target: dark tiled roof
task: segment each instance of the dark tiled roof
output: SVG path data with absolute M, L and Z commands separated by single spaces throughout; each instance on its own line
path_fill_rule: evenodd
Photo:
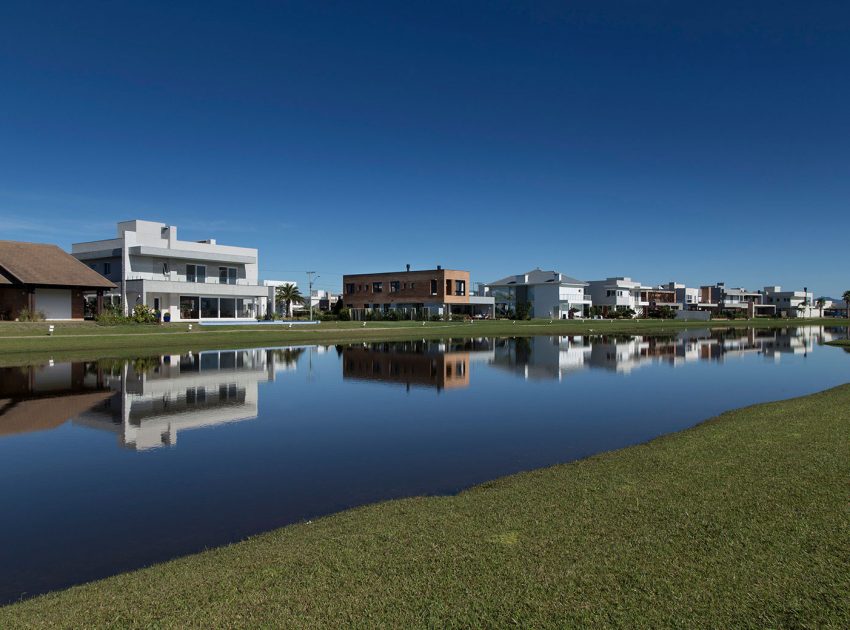
M 517 275 L 509 276 L 487 284 L 491 286 L 501 286 L 515 284 L 542 284 L 560 282 L 583 285 L 588 284 L 583 281 L 570 277 L 553 270 L 549 271 L 545 271 L 538 268 L 519 275 L 520 277 L 524 275 L 528 276 L 527 282 L 517 282 Z
M 72 286 L 88 288 L 115 288 L 114 284 L 78 260 L 55 245 L 19 242 L 15 241 L 0 241 L 0 277 L 4 276 L 13 284 L 64 286 Z

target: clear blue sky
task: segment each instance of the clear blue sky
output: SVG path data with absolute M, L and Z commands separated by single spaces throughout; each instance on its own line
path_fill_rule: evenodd
M 49 2 L 7 0 L 0 5 L 0 238 L 69 243 L 112 236 L 116 220 L 143 218 L 177 224 L 184 238 L 215 237 L 226 243 L 260 247 L 263 277 L 304 279 L 303 270 L 320 271 L 319 285 L 339 289 L 339 273 L 441 265 L 472 270 L 474 281 L 486 281 L 539 266 L 587 279 L 626 274 L 648 284 L 674 280 L 700 285 L 720 281 L 755 288 L 772 283 L 834 295 L 850 287 L 847 247 L 850 216 L 850 2 L 565 2 L 532 4 L 505 2 Z

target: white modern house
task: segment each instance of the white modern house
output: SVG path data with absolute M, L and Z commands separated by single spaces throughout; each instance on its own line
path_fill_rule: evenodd
M 610 310 L 623 310 L 627 308 L 633 309 L 638 317 L 643 315 L 646 307 L 649 306 L 649 301 L 642 299 L 641 292 L 651 290 L 651 287 L 646 287 L 628 277 L 610 277 L 603 280 L 588 281 L 588 290 L 593 305 L 602 308 L 605 315 Z
M 285 312 L 286 306 L 282 303 L 277 303 L 276 296 L 278 287 L 289 285 L 299 286 L 296 281 L 286 280 L 264 280 L 263 284 L 267 289 L 267 306 L 268 312 L 274 312 L 281 316 L 289 315 Z M 292 304 L 291 307 L 293 311 L 298 310 L 301 306 Z
M 270 289 L 258 283 L 258 249 L 221 245 L 214 239 L 198 241 L 185 241 L 177 239 L 177 228 L 163 223 L 139 220 L 118 222 L 116 238 L 72 244 L 72 255 L 119 286 L 117 291 L 108 297 L 112 303 L 121 304 L 126 315 L 138 304 L 144 304 L 169 316 L 172 321 L 229 320 L 233 321 L 254 319 L 265 314 Z
M 781 286 L 774 285 L 764 287 L 763 294 L 763 304 L 775 305 L 777 314 L 789 317 L 810 318 L 823 317 L 822 310 L 814 304 L 814 295 L 805 288 L 801 291 L 782 291 Z
M 592 302 L 586 291 L 587 283 L 553 270 L 547 271 L 538 268 L 525 273 L 506 277 L 487 284 L 487 291 L 494 300 L 497 312 L 517 311 L 517 304 L 530 303 L 530 316 L 539 318 L 566 319 L 576 316 L 581 317 L 587 315 Z

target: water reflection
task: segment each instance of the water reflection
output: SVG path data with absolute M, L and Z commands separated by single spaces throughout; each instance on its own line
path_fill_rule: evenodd
M 115 433 L 121 446 L 140 451 L 177 444 L 178 432 L 253 419 L 258 415 L 259 383 L 273 381 L 279 372 L 295 369 L 304 348 L 215 351 L 139 358 L 132 361 L 108 361 L 80 362 L 0 369 L 0 436 L 56 428 L 71 418 L 74 425 Z
M 286 348 L 215 351 L 139 358 L 132 361 L 95 361 L 0 369 L 0 437 L 55 428 L 70 420 L 77 426 L 115 433 L 122 447 L 140 451 L 176 445 L 179 432 L 254 419 L 258 416 L 259 384 L 274 381 L 279 373 L 294 370 L 312 348 Z M 343 379 L 442 390 L 469 388 L 474 367 L 502 369 L 526 379 L 563 379 L 568 374 L 590 369 L 604 369 L 625 375 L 642 366 L 660 362 L 675 366 L 697 361 L 719 361 L 755 354 L 777 362 L 783 354 L 806 355 L 817 345 L 847 337 L 847 330 L 838 326 L 770 329 L 691 329 L 672 335 L 586 335 L 428 340 L 370 343 L 334 347 L 341 358 Z

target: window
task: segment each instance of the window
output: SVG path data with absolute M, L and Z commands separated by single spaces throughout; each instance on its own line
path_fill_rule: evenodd
M 228 284 L 235 285 L 237 277 L 237 269 L 230 267 L 219 267 L 219 284 Z
M 206 283 L 206 265 L 201 265 L 187 264 L 186 270 L 187 282 Z
M 438 291 L 437 284 L 437 280 L 433 278 L 430 282 L 430 291 L 431 295 L 437 295 Z
M 416 289 L 415 288 L 415 284 L 414 282 L 410 282 L 409 284 L 409 288 L 412 290 Z
M 233 298 L 221 298 L 219 301 L 219 317 L 224 318 L 232 318 L 236 317 L 236 300 Z
M 216 298 L 209 298 L 205 297 L 200 299 L 201 307 L 201 318 L 219 318 L 219 300 Z
M 446 295 L 450 295 L 452 292 L 452 280 L 450 279 L 446 279 L 445 284 L 445 291 Z
M 90 267 L 91 269 L 96 271 L 97 269 L 97 265 L 95 264 L 91 264 Z
M 169 273 L 169 265 L 167 261 L 162 263 L 162 271 L 163 275 L 168 275 Z
M 351 294 L 355 292 L 355 286 L 353 283 L 349 283 L 347 284 L 346 285 L 346 291 L 345 289 L 346 294 Z
M 104 275 L 108 275 L 111 274 L 111 263 L 109 262 L 105 262 L 104 265 Z
M 372 289 L 374 293 L 378 293 L 382 292 L 382 288 L 383 284 L 382 282 L 373 282 L 372 285 Z
M 180 296 L 180 315 L 181 319 L 199 319 L 199 298 L 195 296 Z
M 455 296 L 466 296 L 466 289 L 465 280 L 455 280 Z
M 398 292 L 400 287 L 400 285 L 399 281 L 391 281 L 390 284 L 390 291 L 391 293 Z

